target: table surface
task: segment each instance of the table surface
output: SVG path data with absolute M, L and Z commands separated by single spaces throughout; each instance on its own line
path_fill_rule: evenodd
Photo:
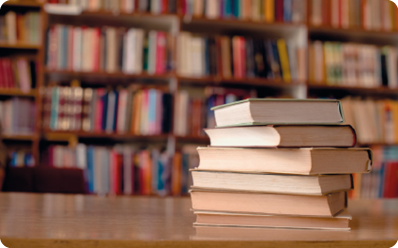
M 131 247 L 132 244 L 151 245 L 170 247 L 186 246 L 188 241 L 191 246 L 201 247 L 204 241 L 207 245 L 216 244 L 239 244 L 243 242 L 260 247 L 266 242 L 281 247 L 285 244 L 289 247 L 289 242 L 298 241 L 304 247 L 311 247 L 315 243 L 317 248 L 321 244 L 335 244 L 341 247 L 356 247 L 352 244 L 358 244 L 358 247 L 370 246 L 375 247 L 390 247 L 398 241 L 398 200 L 350 200 L 348 209 L 353 218 L 350 224 L 352 229 L 350 232 L 344 231 L 299 230 L 290 229 L 250 228 L 193 227 L 195 217 L 190 210 L 191 205 L 190 198 L 128 197 L 109 197 L 74 195 L 0 193 L 0 238 L 7 247 L 22 247 L 28 243 L 33 247 L 110 247 L 118 244 L 119 247 Z

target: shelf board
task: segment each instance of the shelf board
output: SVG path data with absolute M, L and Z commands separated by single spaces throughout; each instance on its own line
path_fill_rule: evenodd
M 28 50 L 38 50 L 42 47 L 40 45 L 24 43 L 19 42 L 15 43 L 8 43 L 0 42 L 0 49 L 11 49 Z
M 43 130 L 43 134 L 45 139 L 52 140 L 64 140 L 71 136 L 77 136 L 78 138 L 97 139 L 102 139 L 125 140 L 166 140 L 169 136 L 168 134 L 154 135 L 139 135 L 129 134 L 107 133 L 103 132 L 99 133 L 94 132 L 74 131 L 69 131 L 47 130 Z
M 3 4 L 4 6 L 21 7 L 28 7 L 41 8 L 42 6 L 42 4 L 37 2 L 38 1 L 16 0 L 10 0 L 12 1 L 7 1 Z
M 45 73 L 49 76 L 53 78 L 61 79 L 83 79 L 91 81 L 96 81 L 94 80 L 102 81 L 112 79 L 124 80 L 151 81 L 160 81 L 167 82 L 174 77 L 174 73 L 169 73 L 161 75 L 152 75 L 147 73 L 137 74 L 126 74 L 121 72 L 117 72 L 111 73 L 101 71 L 95 72 L 79 72 L 63 70 L 62 71 L 58 70 L 53 70 L 45 69 Z
M 254 86 L 258 86 L 278 88 L 287 88 L 302 85 L 306 84 L 294 81 L 289 83 L 281 80 L 277 80 L 260 78 L 244 78 L 240 79 L 234 78 L 209 77 L 202 78 L 197 77 L 178 77 L 179 81 L 183 84 L 188 85 L 188 84 L 209 85 L 218 86 L 227 85 L 231 85 Z
M 365 94 L 378 95 L 398 95 L 398 89 L 393 89 L 385 87 L 356 87 L 352 86 L 332 85 L 320 84 L 308 83 L 308 88 L 311 90 L 329 90 L 346 91 Z
M 205 143 L 209 144 L 210 142 L 210 140 L 208 136 L 175 136 L 177 142 L 184 142 L 201 143 Z
M 23 92 L 17 89 L 4 89 L 0 88 L 0 96 L 12 96 L 29 97 L 36 97 L 37 90 L 31 90 L 30 92 L 26 93 Z
M 21 135 L 13 135 L 3 134 L 2 137 L 3 140 L 10 140 L 27 141 L 32 141 L 38 139 L 38 136 L 33 134 Z

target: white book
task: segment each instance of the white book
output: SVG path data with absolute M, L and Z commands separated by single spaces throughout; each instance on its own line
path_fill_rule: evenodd
M 126 13 L 130 13 L 134 12 L 135 8 L 135 4 L 134 0 L 124 0 L 124 10 Z
M 117 117 L 117 129 L 116 129 L 118 133 L 124 133 L 126 130 L 126 125 L 125 127 L 126 122 L 127 112 L 126 113 L 127 108 L 127 104 L 128 92 L 126 89 L 122 89 L 119 93 L 118 105 L 117 112 L 118 110 Z
M 215 19 L 219 17 L 219 10 L 220 2 L 217 0 L 211 0 L 206 2 L 206 17 L 210 19 Z
M 136 34 L 135 48 L 135 53 L 134 60 L 135 58 L 134 66 L 134 70 L 136 74 L 141 74 L 143 69 L 143 52 L 144 34 L 144 30 L 140 29 L 136 29 Z
M 108 100 L 106 122 L 106 132 L 109 133 L 113 132 L 113 126 L 115 111 L 115 104 L 116 98 L 115 93 L 114 91 L 110 91 L 108 94 Z
M 90 43 L 91 39 L 91 30 L 90 28 L 86 28 L 82 30 L 82 44 L 81 63 L 81 70 L 84 71 L 90 71 L 90 60 L 92 59 L 89 55 L 91 48 L 92 44 Z
M 381 0 L 380 3 L 381 1 L 383 15 L 382 16 L 383 25 L 383 29 L 387 31 L 391 31 L 392 27 L 392 21 L 390 7 L 391 7 L 390 2 L 391 1 L 385 1 Z M 394 12 L 396 7 L 394 5 Z
M 85 10 L 86 9 L 81 6 L 83 5 L 71 4 L 50 4 L 48 3 L 44 5 L 44 9 L 47 13 L 51 14 L 66 15 L 80 15 L 83 10 Z M 88 0 L 81 0 L 82 3 Z
M 150 0 L 151 2 L 151 13 L 154 14 L 160 14 L 160 3 L 161 5 L 160 1 L 162 0 Z
M 123 71 L 128 74 L 132 74 L 136 71 L 134 70 L 135 66 L 135 62 L 136 52 L 135 48 L 136 44 L 136 30 L 134 29 L 129 29 L 124 37 L 125 41 L 124 44 L 124 51 L 125 51 L 123 55 L 124 56 L 123 61 Z
M 76 71 L 80 71 L 82 66 L 82 41 L 83 43 L 82 35 L 82 31 L 81 27 L 74 27 L 73 46 L 73 70 Z
M 80 0 L 80 6 L 82 9 L 83 10 L 87 10 L 89 6 L 89 0 Z
M 76 164 L 77 168 L 79 168 L 85 170 L 87 167 L 87 148 L 85 144 L 79 143 L 76 147 Z
M 191 47 L 190 51 L 191 55 L 191 66 L 192 64 L 191 71 L 191 75 L 197 77 L 199 77 L 203 75 L 204 68 L 203 67 L 203 42 L 203 38 L 202 37 L 194 36 L 191 40 Z
M 149 53 L 148 70 L 148 74 L 155 74 L 156 70 L 156 46 L 157 32 L 155 31 L 150 31 L 149 34 Z

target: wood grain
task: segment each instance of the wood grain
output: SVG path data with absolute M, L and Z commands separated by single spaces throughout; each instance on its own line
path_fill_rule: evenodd
M 231 228 L 201 227 L 193 228 L 195 218 L 190 209 L 191 205 L 190 198 L 128 197 L 108 197 L 73 195 L 32 194 L 2 193 L 0 197 L 0 238 L 6 246 L 11 247 L 135 247 L 212 247 L 220 246 L 237 247 L 243 246 L 252 247 L 392 247 L 398 239 L 398 200 L 358 200 L 349 202 L 349 212 L 353 215 L 352 232 L 283 229 Z

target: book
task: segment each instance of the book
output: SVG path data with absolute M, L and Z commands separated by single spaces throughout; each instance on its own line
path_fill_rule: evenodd
M 245 227 L 258 228 L 262 227 L 281 228 L 317 229 L 348 231 L 350 230 L 349 222 L 353 217 L 345 210 L 333 217 L 314 217 L 292 216 L 268 215 L 236 213 L 219 212 L 205 211 L 195 211 L 196 219 L 194 226 L 206 226 L 229 227 Z
M 208 129 L 204 130 L 209 137 L 211 146 L 228 147 L 353 147 L 356 143 L 356 135 L 354 129 L 348 125 L 322 126 L 302 126 L 298 125 L 294 126 L 261 126 L 235 127 Z
M 281 194 L 317 195 L 326 195 L 334 192 L 351 190 L 353 187 L 351 175 L 332 175 L 314 176 L 292 175 L 260 174 L 241 173 L 229 172 L 208 171 L 196 170 L 191 170 L 194 183 L 192 189 L 222 190 L 229 191 L 252 192 L 272 193 Z
M 364 148 L 337 149 L 329 148 L 324 148 L 280 149 L 267 149 L 245 148 L 226 148 L 204 147 L 199 147 L 198 151 L 200 159 L 200 164 L 198 169 L 205 170 L 235 172 L 269 173 L 288 174 L 316 175 L 321 174 L 340 174 L 367 173 L 371 171 L 372 167 L 372 156 L 370 149 Z
M 328 124 L 330 123 L 335 124 L 344 122 L 344 119 L 340 102 L 336 100 L 306 100 L 254 99 L 247 99 L 245 100 L 219 106 L 212 108 L 215 113 L 216 122 L 218 127 L 227 126 L 245 125 L 274 124 Z
M 244 213 L 250 213 L 276 215 L 291 215 L 322 217 L 333 217 L 342 211 L 346 205 L 346 192 L 338 192 L 323 196 L 288 195 L 278 194 L 255 193 L 239 192 L 234 192 L 202 190 L 195 190 L 191 190 L 192 209 L 195 211 L 210 211 L 221 212 Z

